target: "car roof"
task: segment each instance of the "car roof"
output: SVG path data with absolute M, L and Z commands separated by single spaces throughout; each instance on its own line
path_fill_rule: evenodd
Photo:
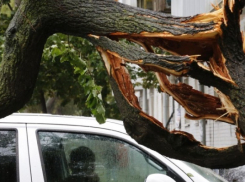
M 13 114 L 8 116 L 4 118 L 0 119 L 0 123 L 11 123 L 22 124 L 20 123 L 29 124 L 39 124 L 58 125 L 79 126 L 90 127 L 108 129 L 118 131 L 126 134 L 122 121 L 113 119 L 107 119 L 105 123 L 103 124 L 99 124 L 94 117 L 77 116 L 57 115 L 48 114 L 22 113 L 15 113 Z

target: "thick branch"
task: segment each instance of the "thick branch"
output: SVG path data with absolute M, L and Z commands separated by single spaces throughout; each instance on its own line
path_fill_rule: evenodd
M 105 37 L 95 37 L 92 36 L 88 39 L 95 45 L 102 48 L 112 55 L 127 62 L 137 64 L 147 71 L 154 71 L 159 72 L 157 75 L 159 82 L 161 86 L 162 90 L 173 96 L 175 100 L 179 102 L 186 110 L 190 114 L 193 116 L 192 119 L 199 119 L 201 118 L 219 120 L 230 123 L 231 124 L 235 124 L 231 117 L 219 117 L 228 112 L 224 109 L 222 110 L 223 107 L 220 99 L 200 92 L 193 89 L 189 86 L 184 84 L 174 85 L 170 84 L 166 78 L 165 74 L 170 74 L 178 76 L 187 75 L 191 74 L 195 77 L 199 78 L 210 85 L 212 84 L 218 88 L 222 89 L 226 91 L 229 87 L 230 89 L 234 86 L 221 79 L 220 77 L 216 76 L 210 71 L 198 66 L 197 62 L 188 56 L 171 56 L 157 55 L 153 53 L 146 52 L 138 47 L 121 42 L 112 41 Z M 189 120 L 191 117 L 189 114 L 188 116 Z
M 174 158 L 188 161 L 203 166 L 213 168 L 229 168 L 245 164 L 245 158 L 244 153 L 240 152 L 237 146 L 226 148 L 217 149 L 205 147 L 195 140 L 189 135 L 185 135 L 185 133 L 179 132 L 173 132 L 171 133 L 164 129 L 156 125 L 149 119 L 139 114 L 141 111 L 131 106 L 127 102 L 116 84 L 115 80 L 111 78 L 111 83 L 121 114 L 123 117 L 125 127 L 130 136 L 134 138 L 137 142 L 150 148 L 166 156 Z M 243 145 L 243 150 L 245 150 L 245 145 Z
M 192 63 L 192 59 L 188 56 L 173 56 L 157 55 L 153 53 L 149 53 L 144 51 L 138 47 L 122 42 L 119 42 L 113 41 L 105 37 L 99 37 L 99 39 L 93 38 L 92 37 L 88 39 L 96 46 L 102 47 L 118 58 L 121 58 L 128 62 L 134 63 L 144 67 L 149 69 L 147 71 L 160 70 L 164 71 L 169 72 L 176 75 L 185 75 L 189 68 L 188 63 Z
M 45 43 L 48 36 L 48 33 L 36 27 L 37 25 L 35 21 L 28 19 L 25 15 L 26 11 L 31 11 L 28 6 L 23 2 L 16 14 L 14 18 L 10 24 L 5 34 L 6 39 L 5 44 L 5 48 L 4 57 L 0 72 L 0 96 L 1 100 L 0 105 L 0 117 L 6 116 L 21 108 L 30 98 L 34 88 L 39 69 L 40 62 L 43 49 Z
M 239 150 L 238 146 L 234 146 L 230 147 L 217 149 L 204 146 L 193 138 L 193 136 L 185 132 L 177 131 L 170 132 L 164 128 L 162 124 L 154 118 L 148 115 L 142 111 L 136 99 L 131 96 L 134 91 L 131 83 L 128 81 L 128 77 L 126 69 L 123 65 L 123 60 L 114 56 L 107 51 L 100 47 L 98 47 L 106 66 L 109 75 L 112 88 L 122 116 L 123 118 L 126 129 L 130 136 L 140 143 L 162 154 L 167 156 L 192 162 L 202 166 L 213 168 L 226 168 L 233 167 L 244 164 L 245 160 L 243 153 Z M 221 105 L 218 101 L 211 104 L 217 104 L 219 108 Z M 125 78 L 125 82 L 121 83 Z M 241 146 L 245 149 L 245 145 Z M 208 96 L 202 96 L 208 98 Z
M 101 35 L 132 34 L 142 33 L 141 36 L 148 32 L 147 36 L 151 36 L 150 32 L 163 32 L 165 36 L 182 35 L 193 36 L 193 34 L 206 33 L 210 31 L 210 35 L 214 35 L 213 30 L 217 26 L 214 22 L 206 23 L 183 23 L 181 22 L 191 21 L 193 17 L 179 18 L 159 13 L 131 7 L 112 1 L 95 0 L 90 2 L 86 0 L 60 1 L 51 0 L 35 1 L 23 0 L 10 25 L 6 33 L 6 39 L 4 60 L 0 75 L 1 82 L 0 93 L 1 100 L 0 109 L 0 117 L 3 117 L 21 108 L 31 96 L 37 75 L 43 47 L 46 40 L 49 35 L 56 32 L 60 32 L 73 35 L 82 36 L 89 34 Z
M 221 26 L 223 33 L 219 40 L 219 44 L 221 48 L 223 54 L 226 60 L 226 65 L 232 78 L 237 84 L 237 88 L 230 90 L 229 94 L 228 94 L 232 102 L 239 112 L 239 118 L 238 123 L 241 128 L 243 136 L 245 133 L 245 92 L 245 56 L 243 50 L 243 45 L 242 36 L 240 30 L 240 15 L 241 11 L 244 6 L 244 1 L 235 1 L 230 8 L 228 0 L 226 0 L 224 2 L 224 6 L 225 22 Z
M 170 74 L 174 75 L 179 76 L 187 75 L 197 79 L 203 84 L 209 86 L 213 86 L 226 93 L 228 89 L 233 89 L 234 87 L 232 84 L 224 80 L 213 73 L 209 70 L 203 68 L 203 67 L 199 66 L 196 60 L 196 56 L 174 56 L 156 55 L 156 54 L 143 51 L 141 48 L 121 42 L 112 41 L 108 38 L 104 37 L 98 37 L 94 39 L 92 35 L 89 39 L 95 46 L 99 46 L 108 51 L 115 56 L 124 60 L 132 63 L 137 64 L 142 67 L 147 71 L 156 71 L 163 72 L 169 75 Z
M 120 43 L 103 38 L 93 41 L 101 53 L 108 71 L 111 77 L 111 82 L 116 98 L 121 110 L 128 133 L 140 143 L 149 147 L 167 156 L 189 161 L 207 167 L 233 167 L 245 163 L 245 158 L 236 146 L 228 148 L 216 149 L 204 147 L 189 134 L 182 132 L 169 133 L 159 121 L 141 111 L 140 107 L 128 74 L 121 58 L 140 65 L 145 69 L 179 75 L 190 75 L 209 85 L 217 86 L 224 93 L 229 95 L 240 112 L 240 125 L 245 132 L 243 111 L 245 103 L 244 88 L 235 73 L 236 69 L 244 74 L 243 61 L 233 62 L 233 59 L 245 60 L 240 48 L 235 57 L 230 55 L 237 51 L 233 48 L 227 47 L 226 43 L 233 42 L 230 38 L 220 40 L 221 49 L 227 61 L 227 66 L 233 72 L 231 79 L 224 65 L 225 61 L 217 47 L 217 39 L 221 34 L 220 25 L 222 21 L 222 10 L 210 14 L 184 18 L 178 18 L 151 11 L 134 8 L 108 0 L 75 0 L 71 1 L 61 0 L 45 0 L 39 1 L 23 0 L 6 33 L 6 38 L 4 59 L 0 74 L 0 117 L 3 117 L 21 108 L 31 96 L 36 80 L 43 48 L 48 36 L 57 32 L 84 37 L 88 35 L 105 36 L 113 39 L 126 38 L 148 46 L 155 46 L 168 49 L 177 56 L 159 56 L 152 53 L 147 53 Z M 192 50 L 205 61 L 209 61 L 213 70 L 208 70 L 193 60 L 193 56 L 179 56 L 190 52 L 186 48 L 182 50 L 186 43 L 197 48 Z M 224 35 L 229 35 L 229 30 L 233 27 L 228 23 L 228 32 L 225 25 L 222 25 Z M 237 36 L 238 47 L 241 43 L 240 37 Z M 214 44 L 213 48 L 201 48 Z M 227 10 L 227 18 L 232 13 Z M 237 23 L 235 32 L 238 36 Z M 109 41 L 109 45 L 105 44 L 104 40 Z M 206 75 L 211 81 L 204 79 Z M 239 63 L 241 67 L 233 65 Z M 235 100 L 238 95 L 240 100 Z

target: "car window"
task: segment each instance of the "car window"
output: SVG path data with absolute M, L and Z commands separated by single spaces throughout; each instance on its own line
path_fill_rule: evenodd
M 16 131 L 0 130 L 0 181 L 7 182 L 17 182 L 17 165 L 16 146 Z
M 43 160 L 44 172 L 47 182 L 75 182 L 79 181 L 90 182 L 99 182 L 126 181 L 143 182 L 149 174 L 156 173 L 166 174 L 179 182 L 183 181 L 179 176 L 168 167 L 157 162 L 141 150 L 130 144 L 114 138 L 104 136 L 87 134 L 73 133 L 40 131 L 38 133 Z

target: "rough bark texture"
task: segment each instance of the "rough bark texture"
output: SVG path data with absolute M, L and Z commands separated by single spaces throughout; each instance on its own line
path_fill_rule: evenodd
M 204 146 L 194 139 L 192 135 L 179 131 L 169 132 L 159 121 L 143 112 L 140 107 L 132 86 L 129 75 L 124 65 L 128 62 L 137 64 L 147 71 L 156 71 L 162 90 L 172 95 L 188 112 L 187 116 L 194 119 L 207 118 L 216 119 L 232 124 L 236 124 L 238 128 L 237 136 L 245 135 L 245 100 L 244 96 L 245 86 L 243 41 L 239 28 L 239 14 L 244 5 L 244 0 L 235 0 L 233 4 L 229 6 L 227 0 L 224 1 L 224 9 L 212 13 L 199 15 L 192 17 L 181 18 L 141 9 L 131 7 L 108 0 L 74 0 L 70 1 L 62 0 L 43 0 L 39 1 L 31 0 L 22 0 L 21 4 L 6 32 L 6 37 L 4 61 L 0 71 L 0 117 L 4 117 L 18 110 L 28 101 L 32 94 L 37 76 L 43 48 L 47 38 L 52 34 L 58 32 L 87 38 L 96 46 L 102 57 L 111 80 L 111 84 L 119 107 L 123 116 L 126 129 L 130 136 L 140 143 L 162 154 L 167 156 L 192 162 L 202 166 L 214 168 L 228 168 L 245 164 L 244 145 L 235 146 L 224 148 L 211 148 Z M 216 87 L 221 98 L 215 98 L 196 91 L 184 84 L 175 85 L 168 82 L 167 78 L 169 74 L 180 76 L 189 76 L 199 80 L 202 84 Z M 155 55 L 151 45 L 172 52 L 174 56 Z M 145 52 L 136 46 L 131 46 L 118 41 L 121 37 L 137 43 L 145 49 Z M 204 62 L 208 62 L 208 66 L 204 66 Z M 225 116 L 219 118 L 220 114 Z
M 127 104 L 127 102 L 121 93 L 116 84 L 115 80 L 111 77 L 111 82 L 120 111 L 124 117 L 124 123 L 127 133 L 139 143 L 152 149 L 160 153 L 169 157 L 187 161 L 203 166 L 213 168 L 235 167 L 236 166 L 244 165 L 245 162 L 244 153 L 240 151 L 237 146 L 228 147 L 224 148 L 211 148 L 204 146 L 194 139 L 193 137 L 186 133 L 182 132 L 170 132 L 158 126 L 152 122 L 149 122 L 148 118 L 144 117 L 140 115 L 141 111 Z M 243 150 L 245 150 L 245 145 L 242 145 Z

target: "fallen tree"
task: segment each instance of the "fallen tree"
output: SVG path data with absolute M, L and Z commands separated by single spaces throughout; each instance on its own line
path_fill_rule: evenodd
M 191 17 L 175 17 L 156 12 L 135 8 L 109 0 L 74 0 L 70 1 L 60 0 L 42 0 L 38 1 L 30 0 L 22 0 L 18 9 L 5 34 L 5 52 L 0 73 L 0 117 L 4 117 L 20 109 L 30 98 L 34 88 L 38 72 L 44 44 L 49 36 L 57 32 L 86 38 L 94 44 L 101 55 L 110 78 L 110 82 L 114 92 L 128 134 L 138 142 L 166 156 L 195 163 L 202 166 L 213 168 L 229 168 L 245 164 L 244 144 L 239 141 L 245 134 L 245 86 L 244 65 L 245 59 L 244 54 L 243 37 L 240 31 L 239 19 L 245 0 L 239 0 L 232 1 L 224 0 L 223 8 L 211 13 L 198 15 Z M 203 145 L 186 132 L 176 131 L 171 132 L 164 128 L 161 122 L 143 112 L 134 93 L 134 89 L 125 65 L 129 63 L 138 64 L 144 71 L 154 71 L 160 84 L 162 91 L 172 95 L 187 111 L 186 117 L 190 119 L 216 119 L 237 126 L 238 145 L 224 148 L 212 148 Z M 191 77 L 197 79 L 201 84 L 215 87 L 220 97 L 216 97 L 202 93 L 183 83 L 171 84 L 167 79 L 170 74 L 180 77 Z M 172 52 L 171 56 L 154 54 L 153 46 Z M 126 39 L 140 45 L 144 50 L 136 46 L 119 41 L 121 39 Z

